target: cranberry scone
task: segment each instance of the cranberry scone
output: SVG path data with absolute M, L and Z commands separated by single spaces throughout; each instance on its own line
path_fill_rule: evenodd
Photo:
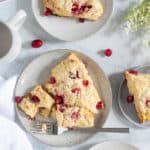
M 25 112 L 26 115 L 32 117 L 30 118 L 34 118 L 38 112 L 44 117 L 48 117 L 52 107 L 54 103 L 54 101 L 52 97 L 45 91 L 44 90 L 40 85 L 37 85 L 31 92 L 22 98 L 21 97 L 19 103 L 18 101 L 18 106 L 21 110 Z M 18 98 L 17 96 L 16 99 Z
M 72 52 L 69 56 L 57 65 L 51 70 L 51 76 L 48 80 L 45 85 L 45 89 L 54 99 L 56 103 L 56 110 L 53 111 L 57 120 L 61 126 L 66 127 L 74 127 L 72 126 L 81 127 L 90 127 L 94 125 L 94 114 L 97 114 L 104 106 L 103 102 L 100 97 L 98 93 L 90 76 L 89 75 L 84 63 L 73 53 Z M 74 120 L 70 117 L 73 112 L 79 112 L 78 117 Z M 63 120 L 63 124 L 62 121 L 60 121 Z
M 141 123 L 143 123 L 150 120 L 150 75 L 148 74 L 146 74 L 140 73 L 134 70 L 130 70 L 132 71 L 125 71 L 125 77 L 127 81 L 127 84 L 129 92 L 130 95 L 133 96 L 134 100 L 134 104 L 136 109 L 137 115 Z
M 103 8 L 101 2 L 100 4 L 100 0 L 43 0 L 44 12 L 45 15 L 47 16 L 52 14 L 60 16 L 69 17 L 81 18 L 94 21 L 98 20 L 99 17 L 102 16 L 103 12 Z
M 57 65 L 51 70 L 51 76 L 48 80 L 45 86 L 45 88 L 49 94 L 51 94 L 54 98 L 57 104 L 62 103 L 68 104 L 72 106 L 74 105 L 82 107 L 84 107 L 94 113 L 98 113 L 98 106 L 102 101 L 98 93 L 90 76 L 89 75 L 84 63 L 73 53 L 71 53 L 67 58 Z

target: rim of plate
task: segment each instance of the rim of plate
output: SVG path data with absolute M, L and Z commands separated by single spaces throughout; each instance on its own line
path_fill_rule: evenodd
M 120 96 L 122 85 L 123 85 L 125 81 L 125 77 L 123 75 L 123 81 L 122 79 L 121 83 L 119 87 L 118 96 L 118 101 L 119 107 L 122 113 L 127 120 L 134 125 L 140 128 L 146 129 L 150 128 L 150 127 L 145 126 L 141 124 L 139 123 L 141 122 L 138 123 L 134 121 L 127 115 L 126 114 L 126 113 L 123 109 L 121 105 L 121 96 L 120 98 L 121 94 Z M 131 68 L 128 69 L 137 69 L 138 70 L 144 67 L 150 67 L 150 65 L 145 65 L 141 66 L 142 65 Z
M 120 143 L 131 147 L 135 149 L 136 150 L 141 150 L 139 148 L 135 147 L 135 146 L 128 143 L 123 142 L 119 140 L 113 140 L 107 141 L 107 140 L 100 143 L 96 144 L 89 149 L 89 150 L 93 150 L 99 145 L 110 143 Z
M 49 33 L 47 30 L 38 19 L 37 15 L 35 13 L 34 8 L 33 4 L 34 6 L 33 1 L 35 0 L 32 0 L 32 4 L 31 8 L 32 6 L 32 11 L 37 23 L 38 23 L 43 30 L 50 35 L 55 38 L 62 41 L 66 41 L 71 42 L 72 41 L 76 41 L 88 38 L 89 37 L 90 37 L 95 34 L 103 28 L 104 26 L 109 20 L 112 14 L 114 6 L 114 0 L 109 0 L 110 4 L 110 8 L 107 17 L 106 16 L 105 21 L 103 21 L 98 30 L 97 30 L 85 37 L 86 36 L 82 37 L 81 37 L 77 39 L 73 40 L 69 40 L 61 38 L 62 37 L 55 36 L 55 34 Z
M 81 52 L 78 50 L 62 49 L 54 49 L 49 51 L 48 51 L 38 55 L 39 56 L 37 56 L 24 67 L 21 72 L 17 79 L 13 93 L 14 98 L 15 96 L 16 90 L 19 82 L 21 78 L 20 78 L 24 73 L 24 72 L 28 66 L 37 59 L 52 52 L 60 50 L 67 50 L 69 52 L 77 52 L 82 54 L 88 57 L 94 61 L 94 63 L 96 63 L 100 68 L 103 73 L 104 76 L 108 85 L 108 90 L 110 94 L 110 108 L 109 106 L 108 111 L 106 117 L 103 122 L 102 125 L 103 127 L 105 123 L 108 118 L 109 115 L 112 108 L 112 92 L 109 80 L 107 76 L 103 70 L 100 66 L 98 62 L 99 61 L 93 60 L 92 56 L 93 57 L 96 57 L 98 60 L 98 56 L 97 56 L 93 54 L 91 53 L 93 52 L 88 51 L 88 54 L 86 50 L 86 54 L 82 52 Z M 17 105 L 15 102 L 15 111 L 18 119 L 20 123 L 20 124 L 24 129 L 28 133 L 34 138 L 42 143 L 46 144 L 53 147 L 74 147 L 83 143 L 82 141 L 82 143 L 66 146 L 61 146 L 51 145 L 43 141 L 42 141 L 33 134 L 33 133 L 26 129 L 26 126 L 22 123 L 19 114 L 18 116 L 18 111 L 19 111 L 17 107 Z M 92 133 L 90 137 L 89 135 L 86 140 L 83 142 L 85 142 L 92 138 L 96 133 Z

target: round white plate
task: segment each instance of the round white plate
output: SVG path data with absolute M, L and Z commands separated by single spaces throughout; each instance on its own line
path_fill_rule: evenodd
M 113 0 L 99 0 L 101 1 L 104 8 L 104 13 L 102 17 L 97 21 L 96 22 L 86 21 L 83 23 L 79 23 L 77 19 L 67 18 L 63 17 L 53 16 L 45 17 L 43 14 L 43 7 L 42 0 L 32 0 L 32 9 L 35 17 L 37 21 L 44 30 L 51 35 L 58 39 L 66 41 L 72 41 L 82 39 L 91 35 L 99 30 L 107 21 L 112 12 L 113 2 Z
M 34 86 L 38 84 L 44 84 L 47 79 L 50 75 L 50 70 L 63 59 L 71 52 L 75 52 L 83 61 L 87 63 L 87 68 L 94 82 L 97 89 L 105 103 L 105 108 L 101 113 L 101 115 L 97 115 L 96 118 L 96 126 L 101 127 L 102 127 L 109 113 L 111 106 L 112 102 L 112 95 L 110 85 L 108 80 L 106 76 L 102 70 L 99 66 L 94 60 L 98 60 L 98 57 L 87 51 L 86 50 L 86 55 L 76 51 L 73 51 L 61 49 L 60 50 L 56 50 L 48 52 L 34 59 L 24 70 L 20 76 L 17 82 L 15 90 L 15 95 L 23 95 Z M 34 122 L 27 120 L 26 116 L 16 107 L 18 117 L 22 124 L 28 132 L 29 132 L 35 137 L 41 141 L 52 146 L 71 146 L 82 143 L 94 135 L 94 132 L 93 134 L 76 132 L 74 131 L 68 131 L 62 134 L 58 135 L 46 135 L 34 134 L 30 132 L 30 128 L 32 123 Z
M 97 144 L 88 150 L 140 150 L 135 147 L 131 145 L 117 141 L 107 141 L 99 144 Z
M 146 128 L 150 128 L 150 121 L 143 124 L 140 123 L 136 113 L 135 107 L 133 103 L 128 103 L 126 99 L 129 94 L 127 86 L 127 83 L 124 77 L 122 78 L 124 78 L 120 86 L 118 97 L 119 106 L 124 116 L 133 124 L 139 127 Z M 150 66 L 144 66 L 140 67 L 134 68 L 136 70 L 143 73 L 147 73 L 150 74 Z

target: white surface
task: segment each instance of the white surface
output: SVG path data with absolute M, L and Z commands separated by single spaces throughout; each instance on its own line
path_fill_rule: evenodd
M 43 6 L 42 1 L 38 0 L 32 0 L 32 9 L 35 17 L 37 21 L 45 31 L 56 38 L 66 41 L 72 41 L 82 39 L 85 37 L 89 36 L 96 32 L 106 23 L 112 12 L 113 3 L 112 1 L 114 0 L 100 0 L 104 9 L 104 13 L 103 14 L 99 19 L 98 21 L 94 22 L 85 20 L 85 22 L 84 23 L 80 23 L 77 18 L 69 18 L 54 16 L 49 16 L 45 17 L 43 14 Z
M 104 142 L 100 144 L 98 144 L 89 149 L 90 150 L 139 150 L 131 145 L 117 141 L 107 141 L 109 142 Z
M 44 85 L 48 77 L 49 77 L 50 71 L 53 67 L 59 63 L 68 56 L 70 52 L 76 53 L 81 60 L 86 63 L 86 67 L 88 71 L 90 76 L 91 76 L 98 91 L 101 95 L 102 100 L 103 100 L 105 105 L 105 109 L 101 110 L 99 115 L 95 115 L 95 127 L 102 127 L 107 118 L 110 111 L 111 105 L 112 95 L 109 82 L 102 69 L 98 66 L 96 61 L 92 61 L 95 60 L 97 56 L 93 54 L 89 51 L 86 52 L 86 54 L 78 52 L 79 51 L 74 51 L 62 49 L 58 49 L 44 54 L 38 57 L 31 62 L 25 69 L 19 77 L 17 83 L 15 90 L 15 95 L 20 95 L 18 96 L 24 95 L 24 93 L 28 92 L 36 85 L 40 84 Z M 41 141 L 52 146 L 62 147 L 69 146 L 73 146 L 84 142 L 93 136 L 95 134 L 89 133 L 82 133 L 77 131 L 71 130 L 72 131 L 65 132 L 62 134 L 57 136 L 55 135 L 48 135 L 40 134 L 42 135 L 36 134 L 31 134 Z M 28 121 L 26 117 L 22 112 L 17 109 L 17 114 L 19 119 L 28 132 L 30 132 L 31 125 L 31 121 Z M 35 119 L 40 120 L 42 120 L 40 116 Z
M 1 98 L 0 105 L 0 130 L 1 128 L 0 137 L 0 149 L 3 150 L 20 150 L 26 148 L 26 150 L 32 150 L 32 147 L 24 131 L 20 129 L 20 128 L 15 122 L 14 124 L 15 119 L 14 102 L 13 95 L 13 91 L 16 81 L 17 77 L 15 76 L 7 80 L 6 80 L 1 77 L 0 78 L 0 100 Z
M 7 78 L 15 74 L 20 73 L 22 69 L 26 66 L 26 64 L 39 54 L 52 49 L 64 48 L 73 49 L 77 49 L 83 51 L 89 50 L 96 54 L 99 58 L 99 63 L 105 72 L 109 76 L 113 89 L 113 108 L 108 120 L 105 125 L 105 127 L 131 127 L 131 133 L 126 135 L 122 134 L 117 134 L 101 133 L 96 135 L 91 139 L 85 143 L 75 147 L 67 148 L 70 150 L 86 150 L 95 144 L 103 141 L 110 140 L 118 140 L 126 142 L 134 145 L 142 150 L 150 150 L 150 144 L 149 139 L 150 129 L 141 129 L 133 127 L 127 120 L 125 120 L 118 107 L 117 100 L 117 95 L 121 79 L 120 73 L 125 69 L 133 66 L 146 64 L 150 63 L 150 48 L 145 47 L 143 43 L 143 39 L 142 35 L 138 34 L 126 35 L 124 31 L 122 31 L 121 26 L 124 16 L 127 12 L 128 8 L 132 5 L 135 0 L 115 0 L 114 7 L 114 11 L 111 18 L 107 23 L 103 29 L 94 35 L 86 39 L 80 41 L 72 42 L 64 42 L 55 40 L 47 35 L 40 27 L 35 20 L 32 13 L 31 8 L 31 0 L 17 0 L 18 6 L 18 10 L 21 8 L 25 9 L 28 13 L 28 17 L 26 22 L 20 33 L 22 37 L 23 45 L 22 51 L 16 60 L 10 64 L 5 65 L 1 66 L 0 74 Z M 48 146 L 39 142 L 29 135 L 30 140 L 33 146 L 34 150 L 57 150 L 59 149 L 52 147 Z M 36 38 L 40 38 L 44 40 L 44 44 L 42 48 L 38 49 L 32 49 L 30 45 L 31 41 Z M 108 58 L 102 56 L 102 49 L 109 48 L 113 49 L 113 53 L 112 57 Z M 58 150 L 66 150 L 68 149 L 64 147 Z M 9 13 L 13 13 L 13 11 L 9 11 Z

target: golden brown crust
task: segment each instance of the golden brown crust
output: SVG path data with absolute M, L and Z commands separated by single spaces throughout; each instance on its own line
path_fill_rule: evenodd
M 78 1 L 72 0 L 43 0 L 44 10 L 45 13 L 47 7 L 48 8 L 51 10 L 52 10 L 53 14 L 60 16 L 69 17 L 82 18 L 95 21 L 98 20 L 99 17 L 102 16 L 103 12 L 103 8 L 102 5 L 99 0 L 82 0 Z M 80 6 L 87 4 L 85 5 L 89 6 L 93 6 L 87 11 L 85 11 L 79 14 L 73 14 L 71 10 L 72 10 L 72 7 L 74 3 L 79 5 Z
M 127 84 L 129 92 L 130 95 L 134 96 L 134 104 L 136 109 L 137 115 L 141 123 L 143 123 L 150 120 L 150 108 L 146 103 L 146 101 L 150 99 L 150 75 L 141 73 L 136 74 L 138 75 L 133 74 L 128 71 L 125 71 L 124 74 L 127 81 Z

